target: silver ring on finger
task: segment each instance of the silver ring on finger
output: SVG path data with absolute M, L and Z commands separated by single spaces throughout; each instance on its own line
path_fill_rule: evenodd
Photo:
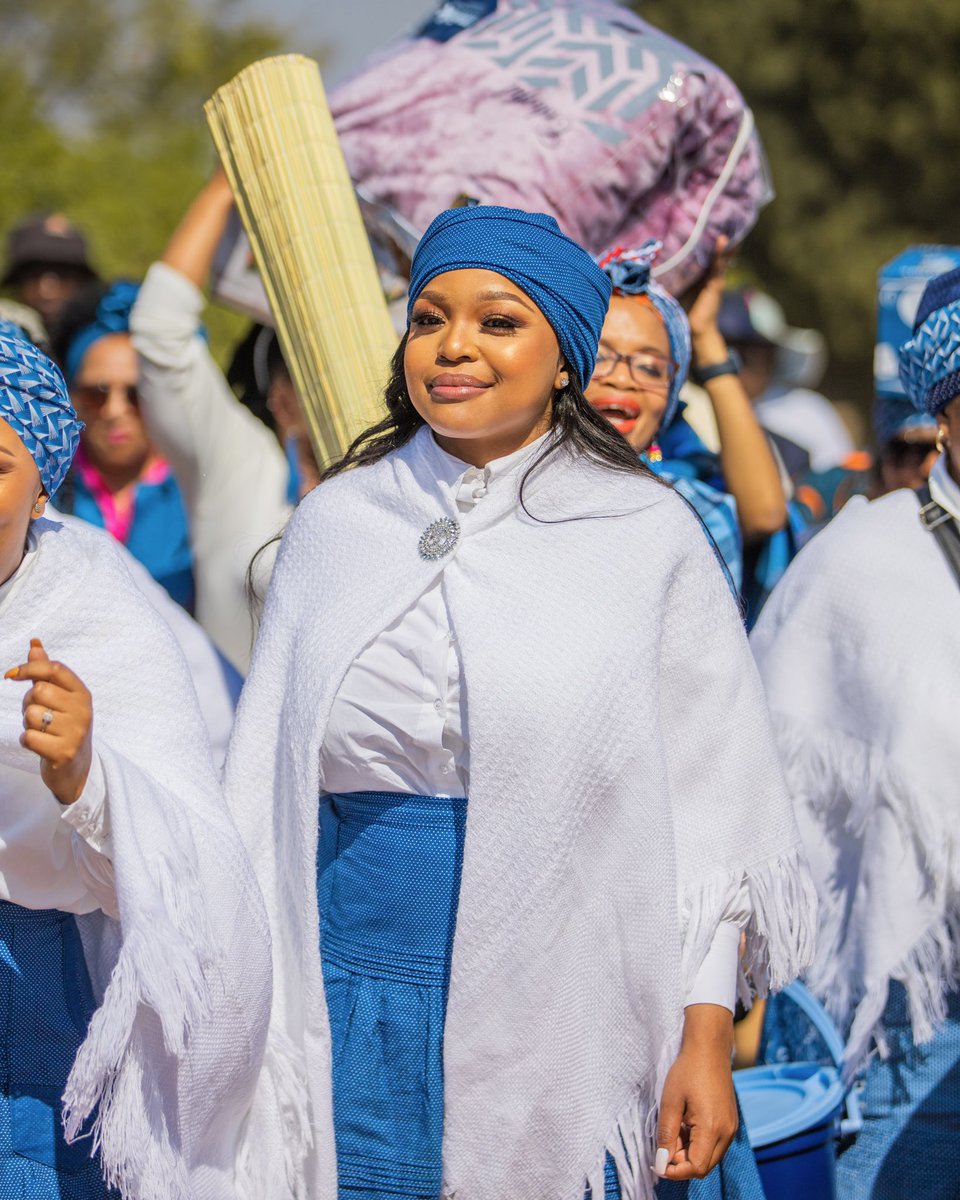
M 41 714 L 41 729 L 43 732 L 47 732 L 54 719 L 54 714 L 48 709 Z

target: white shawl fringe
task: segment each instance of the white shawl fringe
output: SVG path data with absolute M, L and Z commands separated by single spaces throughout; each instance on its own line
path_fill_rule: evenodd
M 816 937 L 818 900 L 799 844 L 790 851 L 736 873 L 720 873 L 687 886 L 681 899 L 683 995 L 689 992 L 714 939 L 723 914 L 735 902 L 744 884 L 748 890 L 753 911 L 745 932 L 745 945 L 738 975 L 738 998 L 748 1008 L 754 994 L 761 996 L 790 984 L 812 960 Z
M 955 818 L 933 802 L 926 803 L 882 749 L 835 729 L 815 728 L 781 715 L 774 722 L 790 793 L 825 824 L 828 819 L 858 839 L 880 807 L 892 813 L 905 843 L 922 845 L 923 867 L 934 882 L 935 894 L 941 898 L 936 919 L 923 930 L 907 953 L 867 988 L 839 937 L 847 925 L 848 889 L 827 887 L 819 897 L 821 937 L 816 958 L 805 980 L 842 1030 L 849 1029 L 845 1060 L 846 1074 L 852 1076 L 875 1036 L 882 1049 L 881 1021 L 891 980 L 901 982 L 907 991 L 914 1041 L 929 1041 L 946 1015 L 946 996 L 960 985 L 960 838 L 948 826 Z
M 183 861 L 174 867 L 163 858 L 154 860 L 156 895 L 162 898 L 162 911 L 140 915 L 126 935 L 102 1004 L 95 1012 L 68 1079 L 64 1100 L 64 1126 L 68 1142 L 91 1135 L 94 1149 L 101 1152 L 105 1179 L 131 1200 L 189 1200 L 188 1181 L 179 1155 L 170 1143 L 170 1130 L 158 1130 L 149 1115 L 150 1098 L 143 1095 L 143 1079 L 135 1039 L 135 1021 L 140 1005 L 152 1010 L 161 1026 L 165 1048 L 171 1056 L 183 1055 L 191 1030 L 210 1012 L 210 973 L 217 970 L 217 962 L 205 957 L 201 948 L 210 945 L 209 936 L 201 925 L 203 906 L 197 902 L 199 883 L 195 876 L 187 876 Z M 91 1127 L 83 1132 L 84 1126 L 95 1112 Z
M 278 1197 L 277 1180 L 284 1179 L 286 1186 L 282 1194 L 290 1200 L 304 1200 L 309 1194 L 304 1166 L 313 1145 L 308 1084 L 304 1066 L 304 1056 L 298 1053 L 292 1041 L 275 1026 L 269 1032 L 259 1085 L 245 1125 L 237 1161 L 236 1180 L 237 1200 L 264 1200 L 265 1196 Z M 274 1139 L 263 1138 L 264 1123 L 276 1121 L 280 1126 Z M 277 1159 L 264 1152 L 266 1146 L 282 1147 Z
M 740 872 L 719 873 L 685 888 L 681 901 L 683 994 L 688 992 L 715 937 L 719 923 L 746 884 L 753 909 L 739 972 L 738 989 L 741 998 L 748 1006 L 754 994 L 765 995 L 769 989 L 777 990 L 790 983 L 813 958 L 817 921 L 817 896 L 798 845 L 793 850 Z M 682 1034 L 682 1018 L 663 1045 L 656 1069 L 646 1084 L 641 1084 L 621 1111 L 587 1179 L 595 1200 L 603 1200 L 606 1156 L 609 1152 L 616 1165 L 623 1200 L 654 1200 L 653 1151 L 656 1145 L 660 1098 L 668 1073 L 676 1059 Z

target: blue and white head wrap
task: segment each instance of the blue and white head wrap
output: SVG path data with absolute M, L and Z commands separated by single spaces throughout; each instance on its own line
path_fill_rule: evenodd
M 408 323 L 415 300 L 432 279 L 445 272 L 463 269 L 487 269 L 512 280 L 537 305 L 553 328 L 566 363 L 583 388 L 592 376 L 599 339 L 611 292 L 609 280 L 583 248 L 562 233 L 555 219 L 545 214 L 489 205 L 444 210 L 432 221 L 418 245 L 412 262 L 407 315 Z
M 98 304 L 94 321 L 74 334 L 64 354 L 64 369 L 67 378 L 72 384 L 86 351 L 102 337 L 112 334 L 129 332 L 129 318 L 139 290 L 139 286 L 125 279 L 115 282 L 104 294 Z
M 36 463 L 44 489 L 49 497 L 56 492 L 67 473 L 77 448 L 83 424 L 76 417 L 62 373 L 51 360 L 24 337 L 18 326 L 3 320 L 0 324 L 0 416 L 17 434 Z
M 916 314 L 913 336 L 901 346 L 899 368 L 901 382 L 916 408 L 935 416 L 960 392 L 960 267 L 931 279 L 924 291 Z
M 651 268 L 663 246 L 661 242 L 651 239 L 635 250 L 625 250 L 619 247 L 600 257 L 599 264 L 611 281 L 615 295 L 630 296 L 646 296 L 663 321 L 667 333 L 674 370 L 666 408 L 660 426 L 661 430 L 668 429 L 677 414 L 680 404 L 680 391 L 687 377 L 691 359 L 691 339 L 689 322 L 685 312 L 677 300 L 651 278 Z

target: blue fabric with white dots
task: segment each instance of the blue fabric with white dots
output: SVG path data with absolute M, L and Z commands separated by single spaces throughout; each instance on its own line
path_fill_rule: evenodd
M 4 1032 L 0 1078 L 0 1200 L 105 1200 L 111 1194 L 102 1181 L 98 1159 L 92 1158 L 89 1138 L 67 1146 L 61 1128 L 61 1098 L 70 1069 L 95 1007 L 95 1003 L 74 916 L 55 910 L 34 911 L 0 900 L 0 997 Z
M 568 368 L 584 389 L 593 374 L 600 335 L 613 287 L 608 277 L 581 246 L 563 234 L 553 216 L 493 205 L 448 209 L 434 218 L 421 239 L 413 256 L 408 294 L 407 320 L 409 324 L 414 303 L 427 285 L 440 274 L 463 269 L 488 269 L 513 281 L 531 298 L 552 326 Z
M 443 1105 L 442 1036 L 465 837 L 467 799 L 380 792 L 359 792 L 321 796 L 317 883 L 322 966 L 332 1039 L 333 1106 L 340 1200 L 436 1200 L 440 1194 Z M 703 1180 L 659 1186 L 663 1200 L 764 1200 L 743 1123 L 723 1163 Z M 608 1155 L 603 1200 L 622 1200 L 614 1163 Z

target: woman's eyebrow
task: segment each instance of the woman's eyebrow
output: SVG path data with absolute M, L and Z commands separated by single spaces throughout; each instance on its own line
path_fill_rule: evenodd
M 518 303 L 524 307 L 531 311 L 537 311 L 533 306 L 520 295 L 504 290 L 498 290 L 494 289 L 485 291 L 479 294 L 476 298 L 478 302 L 485 302 L 493 300 L 509 300 Z
M 502 289 L 489 289 L 478 294 L 475 298 L 475 303 L 482 303 L 497 300 L 508 300 L 519 304 L 532 312 L 539 311 L 521 295 Z M 423 300 L 441 307 L 450 301 L 444 293 L 435 290 L 425 289 L 418 295 L 417 300 Z

